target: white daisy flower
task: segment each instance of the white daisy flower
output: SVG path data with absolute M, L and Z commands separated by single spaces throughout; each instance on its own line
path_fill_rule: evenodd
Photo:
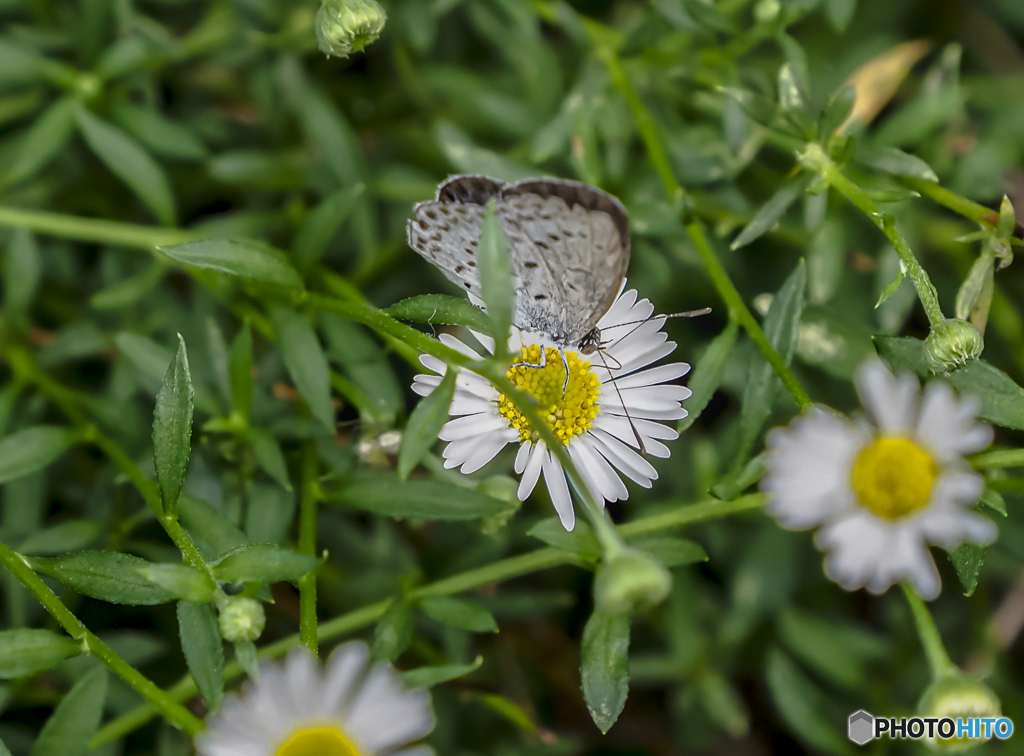
M 323 667 L 305 648 L 296 648 L 283 662 L 261 664 L 259 681 L 247 683 L 241 695 L 229 694 L 196 740 L 197 756 L 433 756 L 434 750 L 424 745 L 407 747 L 432 731 L 435 722 L 428 692 L 405 687 L 390 664 L 379 663 L 369 666 L 369 653 L 365 642 L 350 642 L 339 647 Z
M 685 387 L 668 383 L 688 373 L 689 364 L 674 363 L 641 370 L 672 353 L 676 346 L 662 331 L 665 317 L 652 317 L 653 305 L 646 299 L 638 301 L 635 289 L 623 292 L 597 325 L 603 339 L 601 349 L 588 355 L 573 349 L 560 350 L 541 336 L 513 327 L 508 349 L 518 363 L 541 364 L 543 348 L 547 364 L 540 368 L 523 365 L 509 369 L 507 376 L 518 388 L 536 398 L 554 433 L 564 444 L 598 502 L 624 500 L 629 496 L 620 474 L 649 489 L 659 474 L 639 452 L 638 435 L 647 454 L 665 459 L 671 454 L 664 442 L 679 437 L 675 429 L 660 422 L 682 419 L 688 414 L 679 404 L 692 393 Z M 441 431 L 440 438 L 449 442 L 443 453 L 446 468 L 460 468 L 464 474 L 477 471 L 496 456 L 506 444 L 519 443 L 514 469 L 522 476 L 517 497 L 525 501 L 543 475 L 560 520 L 567 530 L 573 530 L 575 517 L 565 472 L 558 460 L 518 410 L 484 378 L 464 369 L 457 380 L 450 420 Z M 416 375 L 412 390 L 425 397 L 439 384 L 447 366 L 439 359 L 424 354 L 420 362 L 434 373 Z M 449 334 L 440 335 L 441 342 L 476 360 L 484 356 Z M 488 352 L 493 353 L 493 339 L 473 332 Z
M 820 406 L 768 435 L 768 466 L 760 487 L 769 495 L 767 510 L 785 529 L 819 528 L 814 543 L 827 553 L 824 573 L 849 591 L 862 587 L 878 595 L 899 580 L 908 580 L 923 599 L 934 599 L 940 592 L 940 577 L 927 546 L 951 548 L 963 542 L 988 545 L 998 536 L 995 523 L 971 510 L 984 491 L 984 479 L 967 465 L 962 456 L 986 448 L 994 437 L 990 427 L 975 420 L 980 404 L 972 397 L 958 399 L 947 383 L 933 380 L 920 396 L 917 379 L 907 372 L 895 376 L 883 362 L 873 358 L 860 367 L 855 377 L 856 390 L 872 422 L 854 421 Z

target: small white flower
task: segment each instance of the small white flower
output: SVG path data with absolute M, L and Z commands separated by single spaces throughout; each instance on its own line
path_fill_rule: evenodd
M 654 467 L 633 449 L 639 449 L 634 427 L 648 454 L 665 459 L 671 454 L 663 442 L 679 437 L 675 429 L 656 421 L 679 420 L 688 414 L 679 404 L 692 393 L 685 387 L 668 383 L 688 373 L 689 365 L 680 362 L 640 370 L 670 354 L 677 346 L 661 331 L 665 318 L 652 316 L 654 306 L 646 299 L 638 301 L 635 289 L 623 292 L 597 325 L 604 340 L 600 350 L 588 355 L 572 349 L 563 349 L 569 369 L 568 383 L 561 352 L 540 336 L 513 327 L 508 347 L 517 362 L 540 364 L 543 348 L 546 359 L 544 368 L 512 367 L 507 376 L 518 388 L 535 397 L 555 434 L 564 444 L 598 502 L 624 500 L 629 496 L 620 474 L 649 489 L 658 475 Z M 519 411 L 484 378 L 464 369 L 458 378 L 450 415 L 456 418 L 445 425 L 439 438 L 449 442 L 444 452 L 445 466 L 469 474 L 483 467 L 507 444 L 520 443 L 514 466 L 521 478 L 517 497 L 524 501 L 533 491 L 542 473 L 560 520 L 567 530 L 573 530 L 575 518 L 564 469 Z M 425 397 L 439 384 L 447 366 L 439 359 L 424 354 L 420 362 L 435 374 L 416 375 L 412 390 Z M 483 356 L 449 334 L 440 335 L 441 342 L 475 359 Z M 489 352 L 493 352 L 493 341 L 484 335 L 473 333 Z
M 895 376 L 882 361 L 873 358 L 859 368 L 855 378 L 856 390 L 872 422 L 855 422 L 820 406 L 768 435 L 769 467 L 760 487 L 769 495 L 767 510 L 785 529 L 819 528 L 814 541 L 826 553 L 825 574 L 848 590 L 865 587 L 872 593 L 880 594 L 897 581 L 908 580 L 923 599 L 934 599 L 940 593 L 940 577 L 928 549 L 929 544 L 951 548 L 964 541 L 983 545 L 994 541 L 998 530 L 990 520 L 970 510 L 984 491 L 984 479 L 968 467 L 962 456 L 986 448 L 992 441 L 992 428 L 975 420 L 979 405 L 973 397 L 958 399 L 945 381 L 932 381 L 920 396 L 918 381 L 908 373 Z
M 429 694 L 423 690 L 406 688 L 390 665 L 381 662 L 369 667 L 369 653 L 365 642 L 350 642 L 339 647 L 323 667 L 305 648 L 294 649 L 283 662 L 261 664 L 259 681 L 247 683 L 242 695 L 229 694 L 196 741 L 198 756 L 433 756 L 433 750 L 425 745 L 406 747 L 428 734 L 435 727 Z

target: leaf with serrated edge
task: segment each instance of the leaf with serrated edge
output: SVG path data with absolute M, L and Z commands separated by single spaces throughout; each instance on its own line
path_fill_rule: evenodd
M 622 712 L 629 692 L 629 676 L 628 653 L 630 637 L 630 619 L 628 615 L 610 615 L 594 612 L 588 621 L 584 629 L 581 645 L 581 676 L 584 698 L 593 720 L 602 733 L 607 733 Z
M 449 411 L 454 395 L 456 380 L 456 371 L 449 367 L 441 382 L 429 395 L 422 399 L 410 415 L 402 440 L 398 456 L 397 469 L 399 477 L 404 480 L 436 442 L 439 434 L 449 417 Z
M 189 459 L 193 416 L 193 390 L 184 339 L 178 334 L 179 343 L 177 352 L 165 375 L 156 399 L 152 433 L 155 467 L 165 511 L 175 511 Z

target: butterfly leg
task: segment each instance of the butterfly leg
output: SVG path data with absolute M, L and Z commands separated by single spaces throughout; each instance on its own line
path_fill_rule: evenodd
M 541 355 L 540 362 L 537 364 L 526 362 L 513 363 L 509 368 L 526 367 L 536 369 L 543 369 L 546 365 L 546 349 L 541 349 Z
M 559 349 L 565 371 L 565 378 L 563 383 L 562 396 L 564 399 L 570 374 L 569 366 L 565 350 Z

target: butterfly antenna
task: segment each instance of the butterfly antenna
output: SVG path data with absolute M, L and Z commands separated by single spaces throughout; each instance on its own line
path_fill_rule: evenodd
M 617 341 L 621 340 L 629 336 L 641 326 L 649 321 L 659 319 L 679 318 L 686 317 L 684 318 L 696 317 L 708 314 L 712 312 L 710 306 L 702 309 L 666 314 L 653 315 L 643 319 L 616 324 L 602 328 L 602 332 L 611 329 L 631 325 L 636 326 L 624 335 L 615 339 Z
M 605 369 L 609 372 L 610 381 L 615 390 L 635 439 L 642 454 L 646 455 L 646 447 L 629 413 L 616 381 L 612 375 L 611 370 L 606 362 L 603 348 L 597 350 Z

